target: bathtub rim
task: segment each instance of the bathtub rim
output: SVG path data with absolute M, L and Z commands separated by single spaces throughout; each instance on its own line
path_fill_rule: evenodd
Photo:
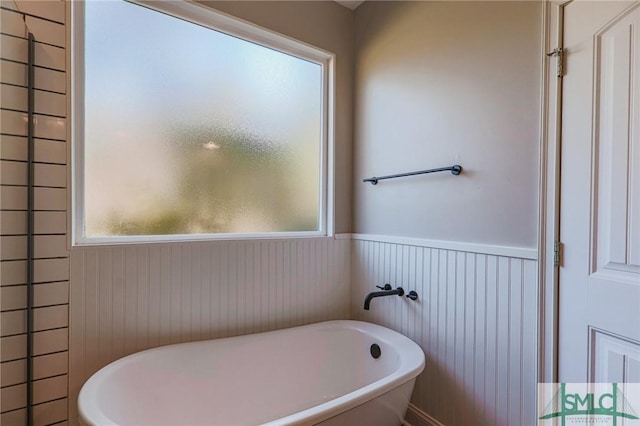
M 93 374 L 82 386 L 77 401 L 80 423 L 84 425 L 119 426 L 101 408 L 97 397 L 100 381 L 122 365 L 133 360 L 167 348 L 186 345 L 193 346 L 208 344 L 215 341 L 220 342 L 230 339 L 251 339 L 258 335 L 265 336 L 289 332 L 293 330 L 334 327 L 355 329 L 397 349 L 399 357 L 398 366 L 389 374 L 367 385 L 341 396 L 314 406 L 262 424 L 262 426 L 277 426 L 299 424 L 312 424 L 323 421 L 380 396 L 414 379 L 425 369 L 425 355 L 421 348 L 413 341 L 406 336 L 398 332 L 377 324 L 355 320 L 331 320 L 269 331 L 222 338 L 170 344 L 139 351 L 111 362 Z M 89 412 L 91 416 L 84 415 Z

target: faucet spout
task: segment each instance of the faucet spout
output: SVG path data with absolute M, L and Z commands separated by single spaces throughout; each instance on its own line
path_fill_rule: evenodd
M 364 310 L 370 310 L 370 303 L 373 298 L 394 295 L 403 296 L 405 293 L 403 287 L 399 287 L 394 290 L 386 290 L 373 292 L 368 294 L 365 299 L 364 304 Z

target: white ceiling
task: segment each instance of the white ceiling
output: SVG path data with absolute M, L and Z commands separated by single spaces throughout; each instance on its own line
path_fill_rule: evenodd
M 338 3 L 350 9 L 355 10 L 358 6 L 364 2 L 364 0 L 334 0 Z

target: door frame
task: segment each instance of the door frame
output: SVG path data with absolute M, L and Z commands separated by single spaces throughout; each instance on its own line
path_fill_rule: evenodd
M 558 382 L 559 270 L 562 261 L 561 256 L 562 246 L 560 242 L 560 196 L 562 129 L 562 75 L 558 76 L 557 67 L 559 62 L 563 65 L 562 55 L 547 55 L 556 49 L 563 48 L 563 30 L 564 8 L 574 0 L 548 0 L 544 2 L 542 45 L 543 55 L 541 101 L 541 135 L 540 156 L 538 261 L 539 285 L 538 313 L 539 317 L 538 350 L 538 382 Z

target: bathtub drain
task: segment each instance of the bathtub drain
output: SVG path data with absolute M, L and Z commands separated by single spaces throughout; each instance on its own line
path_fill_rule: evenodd
M 381 355 L 381 349 L 378 344 L 375 344 L 375 343 L 371 345 L 370 350 L 371 356 L 375 359 L 379 358 Z

